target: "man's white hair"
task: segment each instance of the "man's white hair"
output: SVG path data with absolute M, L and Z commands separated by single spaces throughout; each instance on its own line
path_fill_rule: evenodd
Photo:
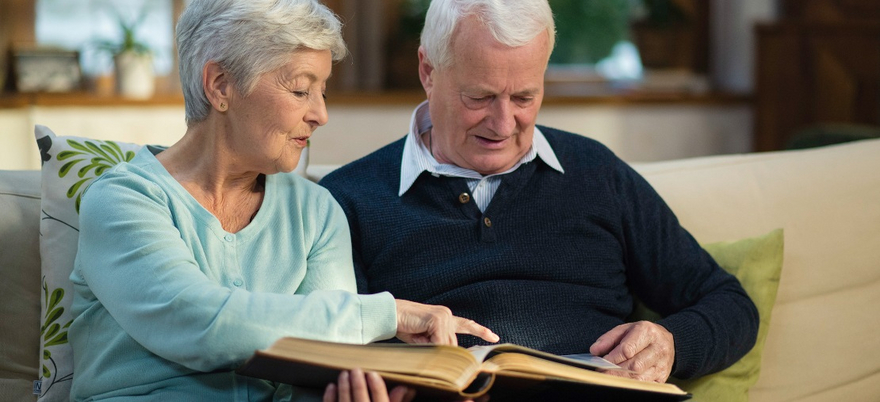
M 202 77 L 203 67 L 209 61 L 216 61 L 229 73 L 235 88 L 246 95 L 252 92 L 260 76 L 279 68 L 289 61 L 291 53 L 301 49 L 330 50 L 334 61 L 344 58 L 347 52 L 341 33 L 341 24 L 333 12 L 316 0 L 193 0 L 180 17 L 176 30 L 176 36 L 179 58 L 179 71 L 185 102 L 186 120 L 188 124 L 204 120 L 210 111 L 210 104 L 204 92 Z
M 451 46 L 454 32 L 458 23 L 467 17 L 474 16 L 484 25 L 499 43 L 512 47 L 518 47 L 527 44 L 543 32 L 547 32 L 549 36 L 548 59 L 555 43 L 555 26 L 551 9 L 547 0 L 432 0 L 427 12 L 425 24 L 421 36 L 421 45 L 424 49 L 429 63 L 436 69 L 441 70 L 453 64 Z

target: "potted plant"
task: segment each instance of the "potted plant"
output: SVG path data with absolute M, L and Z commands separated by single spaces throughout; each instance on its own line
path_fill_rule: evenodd
M 155 90 L 155 76 L 152 52 L 148 45 L 138 40 L 136 36 L 136 31 L 146 18 L 146 13 L 144 8 L 135 19 L 126 19 L 117 9 L 116 16 L 122 36 L 121 41 L 114 41 L 106 40 L 99 42 L 99 48 L 109 52 L 113 56 L 116 79 L 116 90 L 118 94 L 126 98 L 145 99 L 152 97 Z
M 641 0 L 642 6 L 638 16 L 632 26 L 634 40 L 639 50 L 644 66 L 650 68 L 666 68 L 685 67 L 692 64 L 693 52 L 693 35 L 690 16 L 682 6 L 674 0 Z

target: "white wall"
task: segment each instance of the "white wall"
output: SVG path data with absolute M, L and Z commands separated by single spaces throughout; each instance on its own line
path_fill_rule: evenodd
M 538 119 L 539 123 L 591 137 L 605 144 L 624 159 L 633 162 L 656 161 L 717 154 L 741 153 L 750 151 L 752 119 L 748 105 L 683 105 L 544 105 Z M 109 107 L 38 107 L 0 110 L 0 169 L 37 169 L 40 165 L 39 154 L 33 140 L 33 124 L 46 125 L 58 134 L 129 142 L 171 145 L 185 133 L 182 107 L 173 106 L 137 108 Z M 408 128 L 412 105 L 355 106 L 345 105 L 329 107 L 330 123 L 316 131 L 311 142 L 310 163 L 320 165 L 337 165 L 353 161 L 403 136 Z

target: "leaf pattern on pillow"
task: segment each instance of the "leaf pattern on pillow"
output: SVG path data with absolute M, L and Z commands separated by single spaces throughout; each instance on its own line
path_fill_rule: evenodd
M 53 372 L 57 372 L 57 366 L 53 358 L 49 347 L 68 343 L 68 329 L 73 320 L 69 320 L 66 324 L 62 325 L 56 321 L 64 314 L 64 307 L 60 305 L 65 293 L 63 288 L 56 288 L 50 292 L 44 275 L 42 281 L 42 286 L 44 302 L 47 307 L 40 333 L 43 344 L 43 350 L 42 379 L 52 378 L 52 382 L 41 391 L 44 396 L 51 388 L 54 384 L 71 380 L 73 374 L 69 373 L 63 377 L 57 378 L 52 375 Z
M 68 138 L 67 143 L 73 149 L 61 151 L 56 157 L 59 162 L 64 162 L 58 173 L 59 177 L 63 178 L 78 165 L 82 165 L 77 172 L 79 179 L 67 191 L 67 197 L 73 199 L 75 196 L 75 211 L 79 213 L 81 198 L 89 182 L 102 174 L 108 169 L 120 163 L 130 161 L 135 155 L 134 151 L 124 151 L 115 141 L 87 140 L 81 142 Z M 90 171 L 94 175 L 89 175 Z

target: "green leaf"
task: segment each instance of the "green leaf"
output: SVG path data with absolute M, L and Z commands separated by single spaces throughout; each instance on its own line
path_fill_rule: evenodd
M 84 145 L 74 140 L 70 139 L 67 142 L 72 148 L 77 149 L 85 153 L 91 153 L 91 151 Z
M 64 308 L 62 307 L 58 307 L 47 314 L 45 323 L 42 325 L 46 326 L 50 324 L 55 322 L 63 313 L 64 312 Z
M 123 152 L 120 146 L 114 141 L 106 141 L 106 144 L 114 149 L 114 152 L 118 155 L 122 156 Z
M 117 152 L 115 148 L 109 145 L 111 144 L 116 145 L 111 142 L 107 142 L 109 143 L 101 144 L 100 146 L 105 152 L 113 158 L 114 162 L 118 163 L 122 158 L 121 152 Z
M 62 331 L 61 333 L 56 336 L 56 337 L 44 344 L 44 348 L 46 347 L 60 345 L 68 343 L 67 334 L 69 333 L 66 331 Z
M 63 178 L 64 177 L 66 176 L 69 171 L 73 168 L 73 166 L 80 162 L 81 162 L 85 159 L 78 159 L 71 161 L 64 164 L 59 171 L 59 177 Z
M 71 323 L 72 325 L 73 320 L 70 320 L 62 327 L 66 329 L 66 328 L 70 327 Z
M 47 350 L 49 349 L 44 349 L 43 354 L 43 359 L 45 360 L 49 360 L 51 357 L 51 351 Z
M 48 288 L 45 277 L 44 275 L 42 278 L 42 286 L 44 298 L 43 304 L 47 306 L 49 305 L 49 295 Z
M 65 293 L 63 288 L 57 288 L 52 292 L 51 297 L 47 306 L 47 311 L 54 309 L 57 305 L 63 298 Z
M 100 156 L 92 158 L 90 162 L 93 163 L 102 164 L 110 166 L 114 166 L 119 163 L 118 162 L 114 160 L 105 158 Z
M 101 176 L 106 170 L 110 168 L 110 166 L 102 165 L 95 170 L 95 175 L 97 176 Z
M 90 170 L 102 165 L 99 163 L 95 163 L 93 160 L 93 162 L 85 166 L 78 171 L 78 176 L 81 178 L 85 177 L 86 173 L 87 175 Z
M 110 156 L 105 153 L 95 142 L 90 141 L 86 141 L 85 143 L 86 145 L 93 153 L 94 154 L 98 156 L 102 156 L 108 160 L 111 160 Z
M 43 365 L 42 368 L 42 374 L 44 378 L 48 378 L 51 377 L 51 372 L 46 365 Z
M 43 337 L 44 341 L 48 340 L 54 336 L 59 332 L 61 328 L 59 324 L 55 324 L 51 325 L 48 329 L 48 330 Z
M 74 156 L 81 155 L 84 153 L 75 151 L 68 150 L 67 150 L 60 152 L 56 157 L 57 161 L 62 161 Z
M 125 155 L 125 161 L 127 162 L 132 160 L 135 156 L 136 155 L 134 151 L 127 151 Z
M 78 181 L 72 185 L 69 189 L 67 193 L 67 197 L 69 198 L 73 198 L 77 193 L 82 185 L 87 182 L 93 179 L 92 177 L 88 177 Z

